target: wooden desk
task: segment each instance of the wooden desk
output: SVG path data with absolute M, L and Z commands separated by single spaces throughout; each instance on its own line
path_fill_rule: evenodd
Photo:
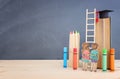
M 99 71 L 95 73 L 95 72 L 86 71 L 82 71 L 80 67 L 78 70 L 74 70 L 71 68 L 64 69 L 62 63 L 64 61 L 60 60 L 0 60 L 0 79 L 120 79 L 120 61 L 117 60 L 116 63 L 117 61 L 116 67 L 116 71 L 114 72 L 102 72 L 101 70 L 97 70 Z

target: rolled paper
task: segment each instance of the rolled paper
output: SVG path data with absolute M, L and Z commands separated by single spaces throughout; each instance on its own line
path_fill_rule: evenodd
M 63 52 L 63 67 L 66 68 L 67 68 L 67 54 L 68 50 L 67 47 L 64 47 Z

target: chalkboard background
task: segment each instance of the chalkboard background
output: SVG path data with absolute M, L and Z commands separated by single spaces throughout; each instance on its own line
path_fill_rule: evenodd
M 114 12 L 110 13 L 110 15 L 112 19 L 112 32 L 111 30 L 112 38 L 112 45 L 116 50 L 116 59 L 120 59 L 120 36 L 119 38 L 120 31 L 120 27 L 119 25 L 120 21 L 119 17 L 120 13 L 120 4 L 119 6 L 120 1 L 118 0 L 0 0 L 0 59 L 61 59 L 63 54 L 62 51 L 64 46 L 68 46 L 69 32 L 74 30 L 78 30 L 80 32 L 81 36 L 81 42 L 84 42 L 85 38 L 85 12 L 87 8 L 91 10 L 95 8 L 99 10 L 110 9 L 114 10 Z

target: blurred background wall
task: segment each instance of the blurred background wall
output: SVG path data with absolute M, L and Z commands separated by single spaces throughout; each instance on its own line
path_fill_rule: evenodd
M 112 36 L 111 39 L 112 45 L 116 50 L 116 59 L 120 59 L 120 35 L 119 37 L 120 31 L 120 25 L 119 27 L 120 19 L 120 1 L 118 0 L 0 0 L 0 59 L 61 59 L 63 55 L 62 51 L 64 46 L 68 46 L 69 40 L 68 42 L 69 36 L 69 32 L 74 30 L 78 30 L 80 32 L 81 36 L 81 42 L 85 42 L 85 15 L 86 9 L 88 9 L 92 10 L 97 7 L 97 10 L 102 10 L 107 9 L 114 10 L 114 12 L 110 13 L 111 19 L 112 17 L 111 24 L 112 29 L 111 32 Z

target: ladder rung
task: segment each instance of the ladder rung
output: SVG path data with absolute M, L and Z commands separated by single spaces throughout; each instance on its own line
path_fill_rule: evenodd
M 87 29 L 87 31 L 94 31 L 94 29 Z
M 88 18 L 88 20 L 95 19 L 93 18 Z
M 94 41 L 87 41 L 87 43 L 94 43 Z
M 87 37 L 94 37 L 94 35 L 87 35 Z
M 94 12 L 88 12 L 88 14 L 94 14 Z
M 95 25 L 93 24 L 86 24 L 89 25 Z
M 95 43 L 95 30 L 96 28 L 95 27 L 96 13 L 96 9 L 93 10 L 95 11 L 88 11 L 88 9 L 86 9 L 86 42 L 89 43 Z M 88 32 L 94 32 L 93 34 L 89 34 Z M 88 28 L 89 26 L 93 26 L 93 28 Z M 92 36 L 93 40 L 89 40 L 89 38 L 91 38 Z M 92 16 L 89 16 L 90 15 Z M 93 20 L 93 21 L 92 22 L 92 20 Z

